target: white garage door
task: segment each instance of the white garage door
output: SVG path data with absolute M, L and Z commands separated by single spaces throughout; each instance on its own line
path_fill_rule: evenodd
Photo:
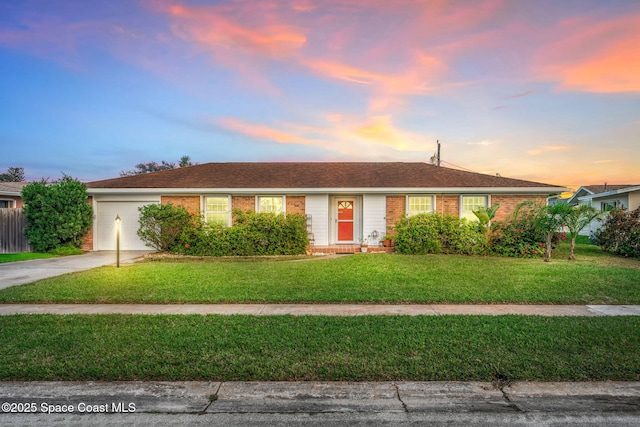
M 116 250 L 116 226 L 115 219 L 118 215 L 121 219 L 120 250 L 147 250 L 151 249 L 144 244 L 137 235 L 139 214 L 138 208 L 152 203 L 148 201 L 97 201 L 96 229 L 97 233 L 96 250 Z

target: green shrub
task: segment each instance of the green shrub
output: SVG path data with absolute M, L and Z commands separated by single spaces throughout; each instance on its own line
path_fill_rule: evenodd
M 530 216 L 520 217 L 520 218 L 497 222 L 492 224 L 489 242 L 489 253 L 493 255 L 512 257 L 522 257 L 526 258 L 543 256 L 545 253 L 545 234 L 535 227 Z
M 635 257 L 640 257 L 640 207 L 632 212 L 616 209 L 610 211 L 603 226 L 603 228 L 596 233 L 597 243 L 602 249 L 608 252 L 621 255 Z
M 477 224 L 450 215 L 426 214 L 420 214 L 412 216 L 404 216 L 396 225 L 395 245 L 397 253 L 410 254 L 432 254 L 443 253 L 466 254 L 479 254 L 485 252 L 485 239 L 483 229 Z
M 55 248 L 49 252 L 52 254 L 58 256 L 62 256 L 79 255 L 83 253 L 84 252 L 80 249 L 72 245 L 66 245 Z
M 67 246 L 80 247 L 83 238 L 91 228 L 93 216 L 92 206 L 87 203 L 87 198 L 86 186 L 78 181 L 66 175 L 61 179 L 50 184 L 43 180 L 26 185 L 22 191 L 22 197 L 25 205 L 24 210 L 27 223 L 25 233 L 34 251 L 39 252 L 48 252 L 60 247 Z
M 262 213 L 234 211 L 235 224 L 231 227 L 224 227 L 200 222 L 198 226 L 188 228 L 180 235 L 180 245 L 175 248 L 176 252 L 190 255 L 203 256 L 245 256 L 268 255 L 294 255 L 306 253 L 308 242 L 305 216 L 298 214 L 278 215 L 270 213 Z
M 179 237 L 185 230 L 196 227 L 198 223 L 197 217 L 192 216 L 183 206 L 175 206 L 170 203 L 168 204 L 151 204 L 140 207 L 139 226 L 137 233 L 142 240 L 146 244 L 159 251 L 166 252 L 179 244 Z

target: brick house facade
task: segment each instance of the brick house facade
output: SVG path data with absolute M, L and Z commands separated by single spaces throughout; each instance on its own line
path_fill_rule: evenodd
M 96 249 L 109 249 L 112 245 L 113 218 L 116 211 L 130 227 L 127 235 L 129 248 L 143 248 L 135 235 L 138 207 L 150 203 L 170 203 L 183 206 L 190 212 L 202 215 L 208 220 L 216 220 L 229 225 L 233 223 L 232 212 L 237 209 L 244 211 L 264 211 L 305 214 L 309 222 L 309 231 L 314 237 L 315 245 L 355 244 L 364 238 L 392 233 L 394 225 L 403 215 L 424 212 L 472 218 L 469 212 L 479 206 L 501 205 L 496 216 L 497 221 L 506 219 L 519 203 L 529 199 L 543 204 L 548 196 L 561 193 L 564 188 L 547 184 L 479 174 L 419 163 L 346 163 L 211 163 L 146 174 L 87 183 L 88 191 L 93 198 L 96 220 L 92 236 L 86 241 Z

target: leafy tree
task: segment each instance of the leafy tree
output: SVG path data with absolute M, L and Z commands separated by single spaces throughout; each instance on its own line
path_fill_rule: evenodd
M 579 232 L 592 222 L 594 220 L 601 217 L 602 213 L 590 206 L 584 205 L 580 205 L 580 206 L 573 208 L 569 214 L 567 215 L 565 225 L 569 231 L 571 241 L 570 252 L 568 257 L 569 261 L 575 259 L 574 250 L 575 252 L 575 242 Z
M 9 167 L 6 173 L 0 174 L 0 182 L 25 182 L 24 168 L 18 167 Z
M 192 166 L 194 165 L 191 161 L 189 156 L 185 155 L 180 158 L 179 167 L 183 167 Z
M 537 230 L 545 235 L 545 244 L 546 248 L 544 262 L 549 262 L 551 258 L 552 246 L 552 241 L 554 234 L 560 230 L 566 224 L 566 220 L 573 208 L 563 203 L 551 205 L 541 205 L 528 201 L 522 203 L 516 208 L 515 215 L 517 216 L 519 211 L 523 208 L 529 209 L 533 216 L 533 225 Z
M 121 177 L 138 175 L 143 174 L 165 170 L 168 170 L 176 168 L 176 163 L 162 160 L 160 164 L 154 161 L 143 163 L 136 164 L 134 170 L 125 171 L 121 171 L 120 174 Z M 182 156 L 179 162 L 178 167 L 183 167 L 191 166 L 195 165 L 191 162 L 190 157 L 185 155 L 186 156 Z
M 38 252 L 44 252 L 51 251 L 64 246 L 80 246 L 83 238 L 88 232 L 92 224 L 93 212 L 91 205 L 87 203 L 87 192 L 84 184 L 66 175 L 62 179 L 49 184 L 44 180 L 27 184 L 22 191 L 22 197 L 25 203 L 24 210 L 27 222 L 25 233 L 33 249 Z

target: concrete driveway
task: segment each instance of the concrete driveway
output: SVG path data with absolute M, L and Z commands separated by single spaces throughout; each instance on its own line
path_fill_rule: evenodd
M 116 251 L 97 251 L 79 255 L 5 263 L 0 263 L 0 289 L 32 282 L 43 279 L 73 272 L 82 271 L 102 266 L 116 264 Z M 131 263 L 142 257 L 151 251 L 120 251 L 120 260 L 121 264 Z

